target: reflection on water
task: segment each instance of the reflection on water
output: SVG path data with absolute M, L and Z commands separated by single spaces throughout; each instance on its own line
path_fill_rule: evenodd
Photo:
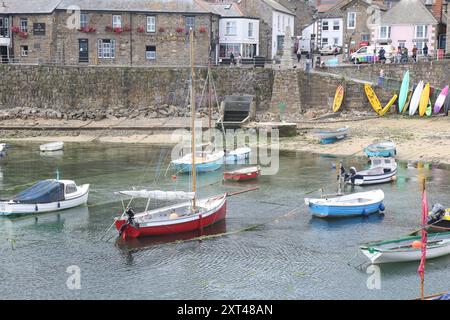
M 199 197 L 257 187 L 258 191 L 242 194 L 229 198 L 227 220 L 203 231 L 210 236 L 198 241 L 196 233 L 160 238 L 137 239 L 125 242 L 118 238 L 116 228 L 110 228 L 114 218 L 122 212 L 121 199 L 113 192 L 135 188 L 189 191 L 190 181 L 188 174 L 172 178 L 173 171 L 165 172 L 170 162 L 170 148 L 139 145 L 121 145 L 67 143 L 63 155 L 49 157 L 39 154 L 37 144 L 16 145 L 0 163 L 2 175 L 0 198 L 8 198 L 33 182 L 54 177 L 57 168 L 62 178 L 75 180 L 77 184 L 91 183 L 89 205 L 60 212 L 12 218 L 0 217 L 0 281 L 2 285 L 2 299 L 29 298 L 169 299 L 397 299 L 418 297 L 417 262 L 381 267 L 382 290 L 369 290 L 366 285 L 368 274 L 353 267 L 367 260 L 358 250 L 360 243 L 398 237 L 416 229 L 421 221 L 420 178 L 426 177 L 429 205 L 438 202 L 449 207 L 450 173 L 446 168 L 416 164 L 400 163 L 397 181 L 379 186 L 345 188 L 346 192 L 382 189 L 385 194 L 385 216 L 375 215 L 365 218 L 326 220 L 313 218 L 304 203 L 304 196 L 313 197 L 320 195 L 319 188 L 326 193 L 335 193 L 337 186 L 335 167 L 340 158 L 299 153 L 281 153 L 279 173 L 243 183 L 222 182 L 222 171 L 199 175 Z M 450 256 L 427 262 L 426 293 L 448 291 Z M 82 273 L 82 289 L 74 291 L 66 288 L 66 267 L 78 265 Z M 365 158 L 342 158 L 345 167 L 365 168 L 368 164 Z M 151 208 L 165 204 L 152 201 Z M 137 211 L 146 205 L 139 201 Z M 295 214 L 285 214 L 296 208 Z M 236 168 L 230 164 L 227 169 Z

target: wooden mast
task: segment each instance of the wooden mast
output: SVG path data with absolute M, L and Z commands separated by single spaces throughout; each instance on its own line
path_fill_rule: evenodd
M 197 184 L 195 156 L 196 152 L 195 145 L 195 120 L 196 116 L 195 103 L 195 99 L 194 76 L 194 32 L 191 26 L 189 31 L 190 47 L 190 53 L 191 75 L 191 85 L 190 96 L 191 102 L 190 100 L 191 106 L 191 134 L 192 132 L 191 141 L 192 167 L 191 171 L 192 173 L 192 192 L 194 192 L 193 205 L 194 212 L 196 205 L 196 195 Z

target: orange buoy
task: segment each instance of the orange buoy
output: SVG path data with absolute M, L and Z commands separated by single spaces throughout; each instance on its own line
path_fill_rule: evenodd
M 422 246 L 422 242 L 418 240 L 416 240 L 412 242 L 412 245 L 411 243 L 412 248 L 416 249 L 420 249 Z

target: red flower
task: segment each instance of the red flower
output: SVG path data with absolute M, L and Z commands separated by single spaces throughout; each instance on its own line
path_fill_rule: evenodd
M 27 39 L 28 37 L 28 33 L 26 32 L 19 32 L 19 37 L 23 39 Z
M 144 33 L 145 32 L 145 28 L 143 26 L 139 26 L 137 29 L 137 32 L 140 33 Z
M 183 33 L 184 31 L 184 29 L 179 27 L 177 29 L 176 27 L 176 32 L 179 33 Z
M 123 29 L 119 27 L 115 27 L 114 30 L 114 32 L 119 34 L 123 32 Z
M 207 31 L 206 27 L 202 26 L 199 28 L 199 32 L 202 33 L 206 33 Z
M 19 33 L 20 32 L 20 28 L 16 26 L 12 26 L 11 28 L 11 32 L 14 33 Z
M 162 26 L 161 28 L 160 26 L 159 31 L 161 33 L 165 32 L 165 30 Z

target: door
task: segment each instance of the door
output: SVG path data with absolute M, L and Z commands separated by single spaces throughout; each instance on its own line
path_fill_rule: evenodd
M 79 39 L 79 62 L 82 63 L 89 63 L 89 52 L 88 39 Z
M 0 63 L 7 63 L 9 62 L 8 51 L 8 47 L 6 46 L 0 46 Z

